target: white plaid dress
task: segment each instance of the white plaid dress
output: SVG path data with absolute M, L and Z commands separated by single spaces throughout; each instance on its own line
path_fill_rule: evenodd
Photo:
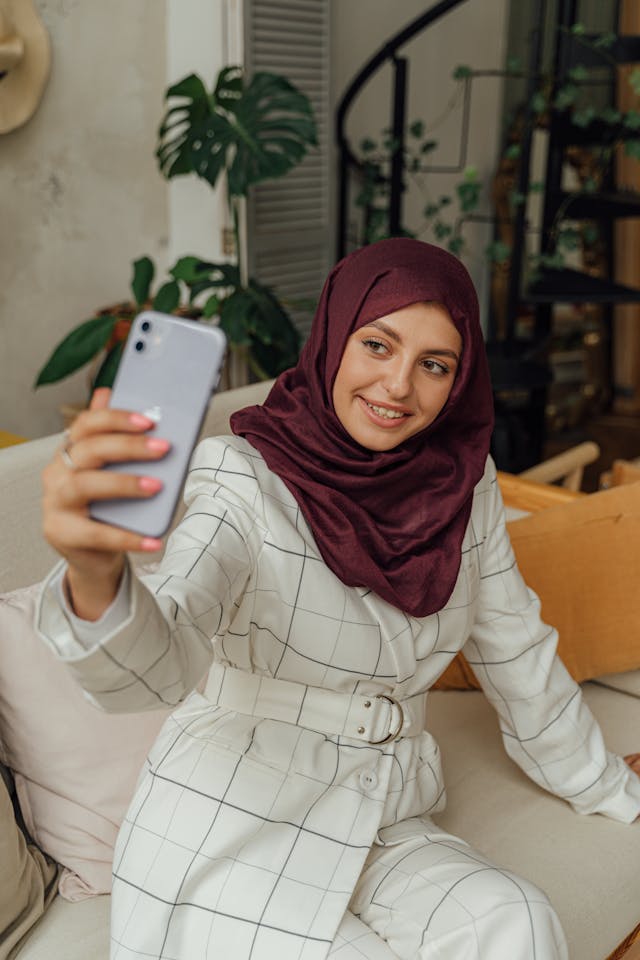
M 438 746 L 427 730 L 423 734 L 379 745 L 235 712 L 214 703 L 211 689 L 191 693 L 215 661 L 241 670 L 349 694 L 386 694 L 402 701 L 427 690 L 462 648 L 499 715 L 506 750 L 534 781 L 586 813 L 597 811 L 628 822 L 640 812 L 640 783 L 621 760 L 606 752 L 598 727 L 555 653 L 557 635 L 539 619 L 539 600 L 525 586 L 514 563 L 492 461 L 476 489 L 456 587 L 444 610 L 420 620 L 406 615 L 366 589 L 347 587 L 325 566 L 294 498 L 245 439 L 230 437 L 205 440 L 196 451 L 186 487 L 187 515 L 170 539 L 159 570 L 142 581 L 131 575 L 129 616 L 88 650 L 79 641 L 49 579 L 39 611 L 39 629 L 91 697 L 106 710 L 125 712 L 176 704 L 149 756 L 114 851 L 112 960 L 294 960 L 474 957 L 503 960 L 488 917 L 505 907 L 501 923 L 510 950 L 517 937 L 533 945 L 517 955 L 548 960 L 566 955 L 558 922 L 541 892 L 488 863 L 465 844 L 438 831 L 429 816 L 444 807 L 445 795 Z

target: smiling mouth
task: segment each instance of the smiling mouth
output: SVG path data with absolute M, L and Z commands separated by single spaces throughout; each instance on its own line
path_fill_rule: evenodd
M 399 421 L 407 418 L 411 414 L 397 410 L 377 405 L 370 402 L 363 398 L 361 398 L 366 407 L 376 415 L 376 416 L 388 421 Z

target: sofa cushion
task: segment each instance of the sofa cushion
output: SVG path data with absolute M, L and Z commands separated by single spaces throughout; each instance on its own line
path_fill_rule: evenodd
M 61 894 L 72 899 L 110 891 L 113 844 L 147 752 L 166 715 L 166 711 L 126 715 L 107 715 L 88 703 L 62 663 L 58 662 L 37 636 L 33 624 L 39 585 L 35 585 L 0 596 L 0 730 L 6 761 L 14 772 L 18 798 L 28 831 L 39 846 L 66 868 L 60 879 Z
M 16 946 L 42 915 L 46 907 L 55 895 L 57 883 L 57 866 L 32 844 L 28 842 L 16 823 L 12 801 L 4 777 L 0 781 L 0 860 L 2 875 L 0 886 L 0 960 L 7 960 Z
M 525 580 L 540 598 L 542 618 L 558 630 L 560 655 L 571 675 L 579 682 L 610 674 L 623 673 L 640 669 L 640 594 L 636 585 L 640 546 L 640 484 L 632 484 L 589 495 L 511 522 L 508 527 L 517 562 Z M 439 683 L 443 690 L 478 687 L 470 667 L 461 658 L 454 661 Z
M 69 902 L 57 896 L 44 915 L 20 947 L 14 960 L 109 960 L 109 911 L 111 898 L 107 896 L 98 896 L 79 902 Z
M 569 955 L 582 960 L 604 960 L 640 921 L 640 823 L 622 824 L 597 815 L 580 816 L 566 804 L 534 785 L 504 753 L 496 716 L 482 693 L 449 691 L 429 694 L 427 724 L 441 745 L 448 800 L 446 810 L 434 818 L 448 831 L 466 840 L 497 863 L 528 877 L 548 893 L 569 936 Z M 608 746 L 622 754 L 640 750 L 640 701 L 588 682 L 583 686 L 585 698 L 600 723 Z

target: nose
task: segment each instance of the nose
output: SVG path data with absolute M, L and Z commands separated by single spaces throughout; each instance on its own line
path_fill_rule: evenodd
M 412 365 L 398 358 L 392 361 L 385 371 L 385 376 L 383 385 L 390 399 L 400 400 L 406 398 L 411 392 L 413 388 L 413 372 Z

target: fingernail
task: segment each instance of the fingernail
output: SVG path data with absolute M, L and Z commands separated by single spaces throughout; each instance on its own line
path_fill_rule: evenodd
M 148 449 L 154 452 L 165 452 L 170 448 L 170 444 L 167 440 L 151 437 L 146 440 L 146 445 Z
M 146 492 L 157 492 L 162 488 L 163 484 L 159 479 L 148 476 L 139 477 L 138 484 L 140 489 Z
M 159 550 L 162 546 L 162 541 L 158 539 L 154 538 L 147 537 L 142 539 L 140 546 L 140 550 L 149 551 L 149 552 Z
M 133 426 L 140 427 L 147 429 L 151 428 L 155 423 L 148 417 L 142 414 L 137 413 L 133 413 L 129 415 L 129 421 Z

